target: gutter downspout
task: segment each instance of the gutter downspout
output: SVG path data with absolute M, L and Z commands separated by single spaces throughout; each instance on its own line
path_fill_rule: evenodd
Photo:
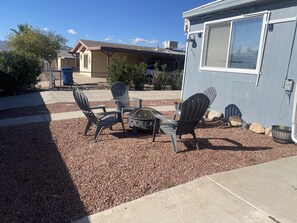
M 294 142 L 297 143 L 297 116 L 296 112 L 297 106 L 297 86 L 295 86 L 295 92 L 293 105 L 292 122 L 292 126 L 291 137 Z M 297 21 L 296 19 L 295 24 L 295 29 L 294 36 L 295 38 L 293 40 L 292 50 L 293 52 L 294 42 L 296 37 Z
M 296 112 L 297 106 L 297 89 L 295 86 L 295 91 L 294 102 L 293 107 L 292 122 L 292 126 L 291 137 L 294 142 L 297 143 L 297 116 Z

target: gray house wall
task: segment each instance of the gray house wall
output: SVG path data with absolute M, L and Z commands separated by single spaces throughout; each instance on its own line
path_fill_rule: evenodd
M 233 104 L 237 106 L 242 114 L 242 119 L 248 122 L 258 122 L 267 127 L 276 124 L 290 125 L 292 114 L 294 98 L 294 92 L 287 95 L 284 89 L 284 83 L 286 79 L 294 79 L 294 88 L 295 90 L 297 79 L 297 46 L 296 21 L 273 23 L 273 30 L 267 31 L 267 34 L 262 63 L 261 73 L 257 86 L 257 79 L 258 75 L 226 72 L 208 71 L 199 70 L 203 35 L 203 33 L 200 39 L 196 33 L 195 38 L 196 42 L 188 44 L 186 55 L 185 73 L 182 96 L 184 100 L 197 92 L 201 92 L 209 86 L 214 86 L 218 94 L 211 108 L 220 111 L 224 113 L 227 106 Z M 213 15 L 204 15 L 200 18 L 194 17 L 189 18 L 191 25 L 188 30 L 192 32 L 204 30 L 204 22 L 241 15 L 238 13 L 240 12 L 245 14 L 267 10 L 271 12 L 270 21 L 295 17 L 297 16 L 297 1 L 273 1 L 265 4 L 247 6 L 222 13 L 217 13 Z

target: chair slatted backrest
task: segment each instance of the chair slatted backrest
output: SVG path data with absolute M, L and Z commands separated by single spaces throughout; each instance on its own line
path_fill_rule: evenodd
M 211 105 L 215 98 L 216 98 L 217 94 L 217 92 L 215 88 L 214 87 L 210 87 L 206 89 L 203 93 L 208 97 L 210 101 L 209 105 Z
M 181 113 L 180 118 L 177 124 L 176 133 L 178 135 L 186 134 L 191 133 L 195 130 L 194 129 L 205 113 L 209 105 L 210 101 L 208 97 L 204 94 L 202 93 L 198 93 L 194 95 L 193 95 L 184 101 L 182 105 Z
M 129 94 L 129 87 L 124 83 L 119 81 L 117 82 L 116 82 L 111 85 L 111 89 L 112 95 L 114 99 L 118 100 L 119 104 L 120 104 L 118 108 L 119 109 L 124 108 L 128 108 L 130 107 Z
M 84 93 L 77 88 L 73 90 L 73 95 L 76 102 L 79 107 L 91 123 L 95 123 L 96 125 L 97 121 L 98 121 L 96 116 L 91 109 L 89 104 L 88 99 Z

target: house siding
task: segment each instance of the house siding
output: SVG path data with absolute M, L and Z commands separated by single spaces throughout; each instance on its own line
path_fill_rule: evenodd
M 199 70 L 203 37 L 201 38 L 196 37 L 196 44 L 189 43 L 187 49 L 185 69 L 185 77 L 183 85 L 183 100 L 197 92 L 201 92 L 210 86 L 214 86 L 218 93 L 217 97 L 212 105 L 212 109 L 218 110 L 224 113 L 227 106 L 233 104 L 237 106 L 242 114 L 242 118 L 248 122 L 258 122 L 262 124 L 266 127 L 276 124 L 281 124 L 290 125 L 293 107 L 294 93 L 286 95 L 283 88 L 285 79 L 293 79 L 295 83 L 295 89 L 297 78 L 297 55 L 296 36 L 295 31 L 296 21 L 289 21 L 291 22 L 275 23 L 272 31 L 267 31 L 267 37 L 263 56 L 263 60 L 260 79 L 257 87 L 257 75 L 251 74 L 247 74 L 207 71 Z M 296 1 L 282 1 L 282 3 L 269 4 L 238 9 L 244 13 L 250 13 L 268 10 L 271 12 L 270 21 L 297 16 L 297 5 Z M 204 29 L 204 22 L 236 16 L 236 9 L 229 13 L 219 14 L 191 20 L 190 33 Z

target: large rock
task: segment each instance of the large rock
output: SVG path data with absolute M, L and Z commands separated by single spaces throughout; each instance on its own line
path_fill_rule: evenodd
M 272 137 L 272 128 L 270 127 L 268 128 L 266 128 L 265 131 L 265 135 Z
M 265 134 L 265 129 L 261 124 L 257 123 L 252 123 L 249 128 L 250 131 L 260 134 Z
M 223 114 L 221 112 L 213 110 L 211 110 L 208 115 L 207 118 L 212 121 L 218 120 L 219 119 L 223 117 Z
M 242 125 L 242 120 L 239 116 L 233 115 L 234 116 L 230 116 L 228 119 L 228 121 L 232 127 L 241 127 Z

